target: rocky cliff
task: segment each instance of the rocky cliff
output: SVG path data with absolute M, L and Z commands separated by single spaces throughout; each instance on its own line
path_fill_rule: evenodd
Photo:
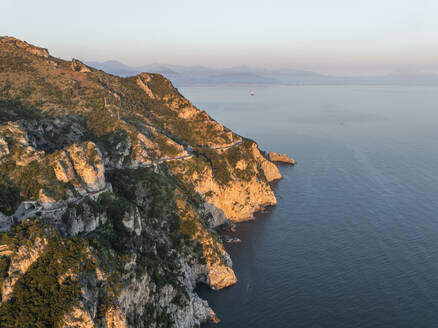
M 284 163 L 292 165 L 295 165 L 295 160 L 291 158 L 286 154 L 279 154 L 273 151 L 270 151 L 268 155 L 269 160 L 273 162 L 277 162 Z
M 0 279 L 0 321 L 3 327 L 28 327 L 41 326 L 70 327 L 192 327 L 216 318 L 212 309 L 192 291 L 199 282 L 220 290 L 237 282 L 231 260 L 214 228 L 227 222 L 252 219 L 255 212 L 277 203 L 269 182 L 282 177 L 276 166 L 264 156 L 255 142 L 234 133 L 189 102 L 162 75 L 145 73 L 125 78 L 110 75 L 85 65 L 78 60 L 66 61 L 50 56 L 48 51 L 11 37 L 0 37 L 0 44 Z

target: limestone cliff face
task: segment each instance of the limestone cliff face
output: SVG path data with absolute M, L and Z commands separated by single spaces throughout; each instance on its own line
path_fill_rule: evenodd
M 79 241 L 73 242 L 67 237 L 77 231 L 62 231 L 63 224 L 54 227 L 68 238 L 59 240 L 51 233 L 50 237 L 39 227 L 39 223 L 34 223 L 28 230 L 37 232 L 31 244 L 25 239 L 15 237 L 11 244 L 23 243 L 10 251 L 2 246 L 0 255 L 11 259 L 7 276 L 0 290 L 3 296 L 3 303 L 7 304 L 15 293 L 14 284 L 19 278 L 31 279 L 35 274 L 35 269 L 30 277 L 27 272 L 31 265 L 62 266 L 50 275 L 59 285 L 53 293 L 67 285 L 79 291 L 79 297 L 75 299 L 62 299 L 62 304 L 71 303 L 59 319 L 60 326 L 66 328 L 117 327 L 155 327 L 166 326 L 186 328 L 199 326 L 203 322 L 216 319 L 214 313 L 206 301 L 202 300 L 192 291 L 197 282 L 209 282 L 209 266 L 213 265 L 210 260 L 206 263 L 199 262 L 203 254 L 194 252 L 190 243 L 186 245 L 184 241 L 175 241 L 182 246 L 176 247 L 168 232 L 175 214 L 165 210 L 155 218 L 147 190 L 139 189 L 137 193 L 139 206 L 125 212 L 122 217 L 117 219 L 102 208 L 95 208 L 93 213 L 76 207 L 62 215 L 63 222 L 70 222 L 74 219 L 80 220 L 80 216 L 110 216 L 108 225 L 101 223 L 92 230 L 83 232 L 91 233 L 94 247 L 88 246 L 79 248 L 80 252 L 59 258 L 50 254 L 58 252 L 55 243 L 59 242 L 63 252 Z M 108 248 L 99 247 L 99 242 L 105 241 L 104 237 L 113 226 L 118 219 L 119 235 L 114 235 L 116 248 L 110 244 Z M 202 238 L 205 242 L 205 248 L 210 252 L 215 252 L 206 245 L 213 242 L 207 230 L 202 228 Z M 9 320 L 10 311 L 4 312 L 0 305 L 0 320 Z M 29 308 L 16 309 L 24 315 L 29 316 Z M 217 263 L 213 266 L 219 268 L 229 265 Z M 146 263 L 148 259 L 155 259 L 158 263 Z M 43 219 L 40 223 L 47 224 L 51 222 Z M 120 247 L 126 251 L 120 253 Z M 84 271 L 78 270 L 82 265 Z M 20 298 L 26 295 L 15 295 Z M 55 294 L 54 300 L 60 296 Z M 178 280 L 173 277 L 178 274 Z M 82 207 L 87 205 L 80 203 Z
M 178 211 L 182 214 L 184 214 L 182 222 L 182 228 L 186 230 L 193 240 L 195 240 L 202 245 L 203 254 L 206 260 L 207 276 L 205 282 L 209 284 L 214 289 L 218 290 L 229 286 L 235 284 L 237 280 L 235 274 L 231 268 L 232 264 L 231 260 L 219 240 L 214 238 L 208 231 L 202 223 L 202 220 L 199 219 L 199 214 L 187 201 L 183 194 L 179 194 L 177 201 L 177 205 Z
M 255 212 L 259 211 L 268 206 L 272 206 L 276 204 L 276 199 L 268 184 L 262 183 L 255 178 L 244 183 L 238 182 L 232 182 L 224 186 L 219 185 L 214 178 L 212 173 L 207 171 L 202 177 L 196 185 L 196 190 L 202 194 L 207 195 L 206 200 L 222 210 L 229 219 L 235 222 L 243 221 L 252 219 Z
M 76 59 L 72 59 L 71 66 L 72 70 L 76 72 L 85 73 L 91 72 L 90 68 L 89 68 L 84 64 L 80 61 Z
M 53 156 L 54 165 L 54 169 L 57 179 L 66 183 L 71 182 L 77 185 L 79 190 L 82 186 L 86 191 L 91 192 L 99 191 L 105 187 L 104 168 L 102 160 L 102 154 L 93 142 L 86 142 L 81 144 L 74 144 L 64 150 L 59 152 Z
M 82 307 L 84 306 L 74 306 L 69 312 L 64 315 L 62 328 L 97 328 L 91 317 L 89 313 Z M 125 326 L 119 325 L 123 328 Z
M 126 318 L 122 311 L 118 308 L 110 307 L 107 312 L 106 311 L 105 317 L 107 324 L 107 328 L 126 328 Z
M 40 161 L 45 152 L 35 150 L 28 142 L 28 136 L 26 132 L 17 122 L 10 122 L 0 126 L 0 163 L 7 161 L 8 157 L 12 157 L 12 159 L 17 166 L 25 166 L 33 161 Z
M 137 84 L 151 99 L 155 99 L 155 97 L 153 93 L 147 84 L 151 79 L 149 75 L 142 73 L 144 74 L 139 75 L 137 79 Z
M 200 210 L 203 212 L 203 216 L 207 217 L 209 220 L 209 225 L 215 228 L 220 226 L 229 222 L 229 220 L 221 209 L 216 207 L 214 204 L 208 202 L 204 202 L 203 204 L 203 208 Z
M 47 245 L 47 239 L 43 237 L 36 236 L 34 240 L 30 239 L 28 244 L 20 246 L 13 254 L 9 268 L 8 274 L 1 287 L 2 302 L 6 302 L 11 298 L 13 294 L 13 290 L 14 286 L 18 279 L 24 275 L 32 264 L 38 260 Z
M 85 200 L 79 203 L 74 206 L 67 207 L 64 211 L 61 212 L 64 216 L 69 218 L 69 220 L 64 220 L 67 222 L 58 223 L 58 229 L 64 233 L 71 236 L 76 236 L 81 233 L 88 233 L 92 232 L 102 225 L 108 222 L 108 218 L 106 213 L 98 212 L 92 208 L 93 202 L 90 198 L 86 198 Z M 61 214 L 57 214 L 54 216 L 47 216 L 47 221 L 55 221 Z
M 4 178 L 19 184 L 27 180 L 22 189 L 30 188 L 24 195 L 40 201 L 46 205 L 73 196 L 71 187 L 80 194 L 99 191 L 106 186 L 102 156 L 100 151 L 93 142 L 85 142 L 68 146 L 61 150 L 48 154 L 43 150 L 38 150 L 22 124 L 9 122 L 0 126 L 0 163 L 9 168 L 4 173 Z
M 9 150 L 7 142 L 2 138 L 0 138 L 0 160 L 2 160 L 9 154 Z
M 207 202 L 222 210 L 226 217 L 235 222 L 243 221 L 252 219 L 255 212 L 276 204 L 276 198 L 268 182 L 281 178 L 278 168 L 262 156 L 256 144 L 252 142 L 246 142 L 236 147 L 219 150 L 205 154 L 207 161 L 200 157 L 173 164 L 171 166 L 175 174 L 188 184 L 193 184 L 196 191 L 203 195 Z M 215 169 L 220 170 L 220 175 L 215 174 Z
M 252 144 L 252 152 L 255 159 L 259 162 L 261 167 L 268 182 L 270 182 L 281 179 L 282 177 L 276 165 L 269 160 L 262 156 L 259 149 L 256 144 Z
M 3 43 L 8 43 L 13 45 L 18 48 L 23 49 L 29 53 L 33 55 L 34 55 L 45 58 L 49 58 L 49 54 L 48 50 L 43 48 L 37 47 L 28 43 L 15 38 L 14 37 L 4 36 L 5 37 L 0 37 L 0 42 Z
M 131 166 L 136 167 L 151 164 L 155 160 L 180 157 L 189 155 L 183 146 L 175 142 L 165 135 L 157 131 L 157 129 L 149 127 L 144 127 L 145 131 L 137 133 L 136 136 L 132 154 L 132 162 Z

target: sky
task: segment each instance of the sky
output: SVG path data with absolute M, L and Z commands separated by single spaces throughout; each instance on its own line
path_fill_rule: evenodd
M 341 75 L 383 74 L 394 71 L 413 71 L 438 72 L 438 0 L 258 0 L 222 0 L 218 1 L 204 0 L 109 0 L 103 1 L 85 0 L 0 0 L 0 35 L 14 36 L 33 44 L 48 48 L 52 55 L 66 59 L 76 58 L 91 61 L 117 60 L 129 65 L 144 65 L 154 63 L 162 63 L 184 65 L 200 65 L 219 68 L 244 65 L 262 68 L 283 68 L 302 69 Z

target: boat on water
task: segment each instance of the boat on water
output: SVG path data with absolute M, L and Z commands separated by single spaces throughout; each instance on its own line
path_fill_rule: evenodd
M 241 243 L 241 240 L 240 239 L 236 237 L 224 236 L 224 240 L 228 243 L 234 243 L 232 244 Z

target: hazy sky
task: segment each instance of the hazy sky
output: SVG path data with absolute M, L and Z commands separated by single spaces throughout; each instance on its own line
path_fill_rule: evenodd
M 187 65 L 202 65 L 218 67 L 245 65 L 260 67 L 306 69 L 340 74 L 369 73 L 404 70 L 438 71 L 438 0 L 264 0 L 216 0 L 153 0 L 108 0 L 104 1 L 86 0 L 0 0 L 0 35 L 11 35 L 49 49 L 52 55 L 68 59 L 72 57 L 88 60 L 118 60 L 130 65 L 140 65 L 156 62 Z

